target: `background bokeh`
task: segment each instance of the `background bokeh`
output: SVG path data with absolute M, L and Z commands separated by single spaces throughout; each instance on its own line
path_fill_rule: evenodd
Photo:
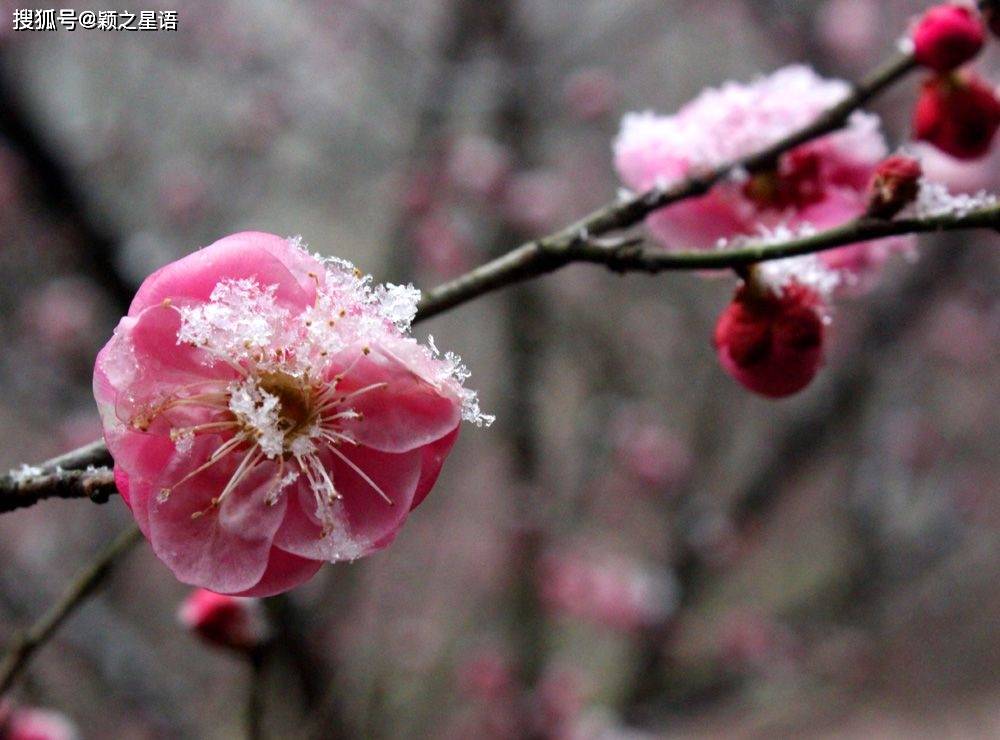
M 1000 487 L 998 237 L 993 235 L 922 237 L 919 260 L 893 262 L 875 291 L 838 304 L 827 367 L 817 382 L 793 399 L 772 403 L 748 394 L 718 368 L 708 337 L 734 283 L 686 274 L 623 277 L 583 265 L 468 304 L 418 327 L 464 356 L 485 408 L 499 417 L 493 429 L 465 429 L 436 489 L 388 550 L 357 563 L 329 566 L 285 602 L 283 643 L 266 674 L 267 730 L 275 737 L 703 737 L 996 737 L 1000 732 Z M 376 277 L 429 287 L 533 236 L 548 232 L 615 197 L 610 145 L 622 112 L 639 109 L 673 110 L 704 87 L 806 59 L 826 75 L 854 77 L 888 54 L 922 0 L 708 0 L 406 0 L 178 0 L 134 7 L 178 10 L 178 32 L 10 32 L 10 9 L 41 4 L 0 2 L 0 468 L 39 461 L 100 436 L 90 385 L 92 362 L 142 278 L 161 265 L 229 233 L 250 229 L 302 236 L 315 250 L 348 258 Z M 239 659 L 203 646 L 177 624 L 176 608 L 187 592 L 142 544 L 34 661 L 15 698 L 65 712 L 88 738 L 239 737 L 250 673 Z M 0 518 L 0 637 L 28 623 L 131 517 L 115 499 L 105 505 L 55 500 Z M 961 190 L 1000 186 L 1000 156 L 968 167 L 938 157 L 933 171 Z M 906 140 L 915 76 L 878 101 L 892 145 Z M 994 47 L 980 66 L 996 83 L 1000 56 Z M 84 2 L 43 7 L 105 8 Z

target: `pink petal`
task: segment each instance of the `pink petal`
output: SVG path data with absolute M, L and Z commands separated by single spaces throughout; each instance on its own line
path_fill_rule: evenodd
M 338 527 L 327 537 L 321 537 L 321 525 L 315 514 L 316 504 L 312 493 L 301 477 L 297 492 L 291 488 L 286 491 L 288 506 L 284 522 L 274 538 L 274 544 L 284 550 L 306 558 L 336 561 L 355 558 L 379 549 L 402 526 L 411 507 L 421 473 L 423 450 L 414 450 L 399 454 L 381 452 L 363 447 L 344 446 L 341 450 L 351 461 L 365 472 L 392 501 L 391 506 L 350 467 L 328 452 L 323 456 L 341 498 Z
M 345 422 L 344 427 L 361 445 L 385 452 L 405 452 L 429 444 L 452 432 L 461 423 L 460 403 L 444 389 L 437 388 L 416 374 L 399 360 L 382 354 L 376 347 L 370 354 L 361 358 L 337 389 L 344 394 L 378 383 L 387 383 L 385 387 L 370 390 L 349 401 L 346 406 L 362 413 L 363 419 Z
M 319 569 L 323 565 L 323 561 L 306 559 L 286 552 L 272 546 L 268 559 L 267 567 L 260 581 L 254 586 L 236 595 L 242 596 L 263 597 L 271 596 L 288 590 L 310 579 Z
M 115 480 L 123 499 L 131 510 L 141 530 L 149 537 L 148 502 L 155 494 L 152 483 L 171 462 L 177 453 L 173 444 L 167 437 L 125 429 L 105 432 L 105 441 L 115 461 Z
M 205 380 L 228 380 L 236 377 L 236 371 L 225 363 L 207 364 L 210 357 L 202 350 L 186 345 L 177 345 L 177 333 L 180 327 L 180 316 L 174 309 L 158 305 L 144 310 L 136 316 L 123 318 L 112 338 L 99 353 L 96 361 L 94 386 L 99 405 L 114 404 L 116 418 L 127 424 L 145 405 L 175 392 L 178 387 Z
M 116 488 L 125 504 L 131 508 L 129 496 L 129 479 L 128 475 L 123 469 L 118 466 L 115 466 L 114 471 L 114 479 Z
M 261 580 L 266 569 L 271 543 L 285 513 L 286 499 L 282 496 L 275 505 L 268 505 L 265 500 L 274 482 L 275 463 L 268 461 L 261 463 L 227 496 L 219 507 L 210 510 L 210 500 L 220 494 L 246 452 L 231 454 L 188 481 L 175 487 L 166 501 L 161 503 L 155 500 L 156 491 L 174 483 L 206 460 L 222 441 L 216 434 L 197 438 L 191 451 L 184 455 L 178 453 L 146 493 L 145 501 L 148 511 L 150 540 L 155 552 L 181 581 L 222 593 L 237 593 L 253 587 Z M 197 518 L 191 515 L 202 511 L 208 512 Z
M 277 285 L 277 298 L 285 304 L 302 309 L 315 301 L 316 283 L 305 275 L 298 275 L 306 266 L 302 254 L 281 237 L 257 232 L 243 232 L 222 239 L 158 270 L 144 281 L 132 302 L 128 315 L 133 316 L 168 299 L 176 300 L 186 298 L 206 302 L 220 280 L 254 278 L 263 286 Z
M 722 187 L 716 187 L 709 194 L 656 211 L 645 220 L 649 229 L 664 246 L 673 249 L 704 249 L 713 248 L 719 239 L 732 237 L 752 231 L 752 224 L 745 219 L 746 204 Z
M 411 506 L 411 510 L 417 507 L 425 498 L 437 480 L 445 459 L 457 439 L 460 428 L 456 427 L 451 433 L 424 447 L 420 476 Z

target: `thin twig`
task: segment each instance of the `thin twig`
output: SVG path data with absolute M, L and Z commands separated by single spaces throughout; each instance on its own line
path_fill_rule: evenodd
M 89 498 L 96 503 L 104 503 L 116 490 L 111 469 L 113 462 L 103 440 L 99 440 L 49 460 L 36 467 L 25 466 L 0 477 L 0 514 L 30 506 L 47 498 Z
M 30 469 L 12 472 L 0 478 L 0 490 L 3 494 L 0 498 L 0 513 L 6 513 L 21 508 L 27 507 L 47 498 L 62 498 L 66 499 L 87 498 L 96 503 L 106 503 L 110 495 L 117 492 L 113 472 L 110 468 L 102 467 L 77 470 L 34 471 Z
M 260 740 L 264 737 L 263 728 L 265 688 L 265 676 L 266 648 L 251 651 L 248 657 L 250 672 L 246 712 L 247 736 L 249 740 Z
M 0 666 L 0 696 L 6 693 L 36 651 L 45 644 L 60 626 L 110 574 L 119 556 L 125 553 L 141 539 L 141 532 L 135 525 L 120 533 L 104 551 L 76 577 L 63 595 L 45 614 L 26 631 L 14 639 Z
M 654 248 L 643 248 L 628 240 L 609 246 L 584 235 L 568 241 L 543 240 L 524 245 L 429 292 L 420 304 L 417 320 L 422 320 L 484 294 L 555 270 L 575 262 L 599 263 L 619 272 L 653 272 L 734 268 L 759 262 L 818 252 L 850 244 L 899 235 L 969 229 L 1000 229 L 1000 206 L 992 205 L 961 215 L 942 215 L 920 218 L 905 218 L 888 221 L 862 217 L 830 229 L 776 243 L 763 241 L 749 241 L 742 247 L 712 251 L 670 251 Z

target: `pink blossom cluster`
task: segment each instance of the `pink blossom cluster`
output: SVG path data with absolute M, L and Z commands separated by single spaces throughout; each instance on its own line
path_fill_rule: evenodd
M 909 205 L 919 213 L 943 198 L 947 209 L 962 209 L 961 201 L 922 179 L 920 162 L 908 156 L 890 156 L 876 116 L 855 110 L 842 129 L 797 146 L 782 154 L 771 168 L 751 173 L 735 171 L 700 197 L 683 200 L 656 211 L 647 218 L 647 228 L 668 249 L 710 249 L 750 243 L 763 246 L 814 233 L 865 216 L 889 220 Z M 718 321 L 713 339 L 722 367 L 747 388 L 770 398 L 794 394 L 812 382 L 824 360 L 829 301 L 834 292 L 857 292 L 873 285 L 882 265 L 892 253 L 912 250 L 913 237 L 894 237 L 828 249 L 816 255 L 760 263 L 741 272 L 743 283 Z M 637 192 L 669 188 L 690 178 L 717 172 L 782 140 L 805 126 L 848 96 L 851 87 L 843 81 L 823 79 L 808 67 L 795 64 L 747 84 L 732 82 L 704 91 L 674 114 L 634 113 L 626 115 L 614 146 L 615 165 L 624 184 Z M 949 71 L 976 54 L 984 42 L 981 22 L 973 9 L 948 5 L 929 12 L 913 30 L 917 61 L 940 72 L 924 84 L 915 114 L 915 134 L 956 157 L 978 157 L 987 152 L 1000 120 L 1000 100 L 977 79 Z
M 648 229 L 668 248 L 711 249 L 737 236 L 750 237 L 779 230 L 797 232 L 834 226 L 866 212 L 866 188 L 876 166 L 889 153 L 876 116 L 860 111 L 852 114 L 845 129 L 799 146 L 782 156 L 773 171 L 734 177 L 713 187 L 708 194 L 659 210 L 647 219 Z M 667 187 L 759 151 L 804 126 L 845 97 L 851 89 L 845 81 L 823 79 L 807 66 L 793 65 L 746 84 L 730 82 L 718 88 L 707 89 L 673 115 L 662 116 L 651 112 L 626 114 L 614 146 L 615 165 L 625 185 L 639 193 L 655 187 Z M 890 239 L 839 248 L 822 254 L 822 263 L 847 283 L 855 283 L 875 271 L 891 253 L 909 246 L 908 239 Z

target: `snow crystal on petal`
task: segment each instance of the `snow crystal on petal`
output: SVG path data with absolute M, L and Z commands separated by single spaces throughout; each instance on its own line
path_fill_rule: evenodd
M 411 284 L 399 285 L 388 283 L 383 286 L 378 286 L 374 292 L 374 300 L 380 314 L 402 331 L 406 331 L 410 326 L 417 312 L 417 305 L 421 297 L 421 291 Z
M 177 308 L 182 319 L 177 338 L 179 343 L 188 343 L 203 348 L 212 356 L 235 362 L 251 360 L 262 351 L 270 348 L 276 336 L 280 335 L 290 313 L 276 303 L 276 286 L 263 287 L 254 279 L 223 279 L 213 289 L 208 302 L 194 305 L 182 305 Z

